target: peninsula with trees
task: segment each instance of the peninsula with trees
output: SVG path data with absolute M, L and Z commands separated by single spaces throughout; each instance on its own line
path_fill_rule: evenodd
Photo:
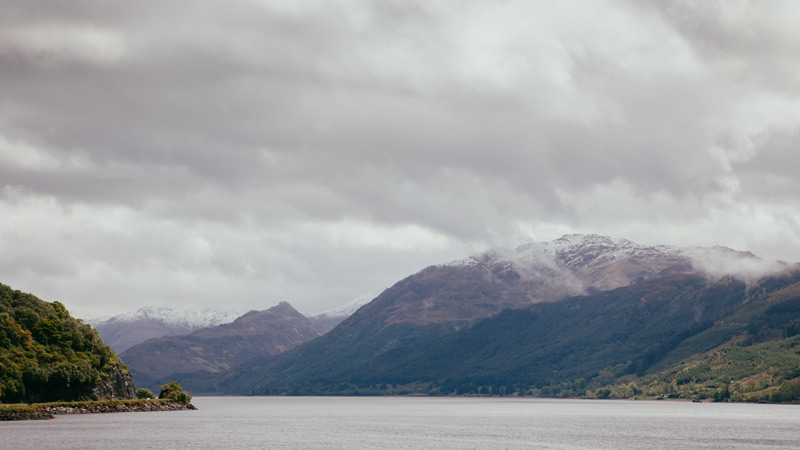
M 183 391 L 177 383 L 164 385 L 158 399 L 137 398 L 137 392 L 129 371 L 110 347 L 104 344 L 95 330 L 80 320 L 72 317 L 61 302 L 48 302 L 0 283 L 0 420 L 48 418 L 56 414 L 102 412 L 191 409 L 191 395 Z

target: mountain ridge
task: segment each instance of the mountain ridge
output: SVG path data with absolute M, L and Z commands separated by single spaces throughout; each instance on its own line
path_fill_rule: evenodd
M 230 311 L 214 309 L 190 309 L 178 310 L 168 307 L 159 307 L 149 306 L 141 308 L 136 311 L 89 319 L 85 321 L 97 330 L 101 338 L 118 353 L 123 352 L 134 345 L 144 342 L 152 338 L 167 336 L 188 334 L 199 329 L 231 322 L 244 313 L 239 311 Z
M 250 311 L 226 310 L 208 308 L 192 309 L 176 309 L 164 306 L 147 306 L 134 311 L 91 318 L 84 321 L 96 329 L 105 343 L 113 348 L 116 352 L 121 353 L 133 346 L 154 338 L 179 335 L 187 335 L 200 329 L 230 323 Z M 329 331 L 362 306 L 374 298 L 381 291 L 374 291 L 357 297 L 341 306 L 314 314 L 304 314 L 305 317 L 311 320 L 314 327 L 321 335 Z
M 799 366 L 777 362 L 775 367 L 744 364 L 713 376 L 715 368 L 705 369 L 704 378 L 692 375 L 698 366 L 684 363 L 706 352 L 740 348 L 745 350 L 763 343 L 790 340 L 782 357 L 800 361 L 800 347 L 793 344 L 800 330 L 800 266 L 785 277 L 784 287 L 748 287 L 744 281 L 728 278 L 713 281 L 700 274 L 673 274 L 613 290 L 504 312 L 474 325 L 431 339 L 398 346 L 347 365 L 339 354 L 335 370 L 318 370 L 331 362 L 308 364 L 309 360 L 336 353 L 342 349 L 317 345 L 315 340 L 275 359 L 236 367 L 216 386 L 224 392 L 245 394 L 378 395 L 409 393 L 436 395 L 501 394 L 627 398 L 625 393 L 648 391 L 654 396 L 672 395 L 682 398 L 720 398 L 728 388 L 726 382 L 737 383 L 741 400 L 771 398 L 790 381 L 800 376 Z M 759 388 L 741 387 L 753 375 L 770 381 Z M 766 388 L 767 394 L 747 394 Z M 763 284 L 773 283 L 776 278 L 765 278 Z
M 713 284 L 738 279 L 725 272 L 740 277 L 736 288 L 743 292 L 765 274 L 787 272 L 797 267 L 786 263 L 762 260 L 749 252 L 742 252 L 724 247 L 643 246 L 627 240 L 594 235 L 568 235 L 550 242 L 528 244 L 512 249 L 492 249 L 464 259 L 428 267 L 399 281 L 325 335 L 274 358 L 254 360 L 221 375 L 208 389 L 224 392 L 271 392 L 283 383 L 303 390 L 313 386 L 333 386 L 347 382 L 382 384 L 367 374 L 390 374 L 379 368 L 394 367 L 399 372 L 415 366 L 412 356 L 451 338 L 458 333 L 468 333 L 505 311 L 506 316 L 542 309 L 556 311 L 564 306 L 549 306 L 573 298 L 598 298 L 608 292 L 653 288 L 666 280 L 691 279 L 700 284 L 681 295 L 690 296 Z M 679 322 L 670 333 L 688 340 L 703 329 L 681 330 Z M 411 360 L 392 366 L 392 360 L 407 351 Z M 342 392 L 322 387 L 298 392 L 317 393 Z M 455 347 L 440 355 L 459 354 Z
M 155 388 L 163 382 L 176 379 L 183 384 L 182 377 L 192 373 L 212 374 L 220 372 L 254 357 L 276 355 L 320 335 L 313 321 L 302 315 L 287 302 L 282 302 L 264 311 L 250 311 L 231 322 L 197 330 L 187 335 L 178 335 L 155 338 L 133 346 L 120 354 L 120 358 L 124 361 L 140 386 Z

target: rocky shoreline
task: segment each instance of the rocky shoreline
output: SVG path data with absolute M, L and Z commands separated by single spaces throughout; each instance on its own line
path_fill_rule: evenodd
M 0 407 L 0 421 L 23 420 L 41 420 L 52 419 L 55 415 L 70 414 L 82 414 L 128 412 L 197 410 L 192 404 L 185 404 L 181 402 L 154 400 L 114 400 L 110 401 L 86 402 L 78 402 L 32 405 L 28 406 L 20 406 Z

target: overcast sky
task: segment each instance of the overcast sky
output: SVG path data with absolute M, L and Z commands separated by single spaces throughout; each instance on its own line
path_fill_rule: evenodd
M 725 245 L 771 259 L 800 260 L 800 1 L 320 1 L 0 0 L 0 282 L 50 301 L 60 300 L 79 318 L 128 311 L 147 305 L 261 310 L 284 300 L 306 313 L 330 309 L 364 293 L 385 287 L 426 266 L 461 258 L 490 247 L 551 240 L 565 233 L 599 233 L 647 244 Z

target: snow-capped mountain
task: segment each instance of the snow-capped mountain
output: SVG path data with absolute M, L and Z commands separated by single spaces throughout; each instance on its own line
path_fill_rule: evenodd
M 226 393 L 263 393 L 292 392 L 301 394 L 346 393 L 401 384 L 403 393 L 418 388 L 419 394 L 485 392 L 480 386 L 493 385 L 502 391 L 514 386 L 548 387 L 580 380 L 610 386 L 635 376 L 659 373 L 657 384 L 673 387 L 702 361 L 725 370 L 713 375 L 722 387 L 733 380 L 765 375 L 764 368 L 744 363 L 731 372 L 734 356 L 721 364 L 720 346 L 731 345 L 731 355 L 764 351 L 766 341 L 784 342 L 770 347 L 788 349 L 797 336 L 800 265 L 766 261 L 751 254 L 724 247 L 707 248 L 641 245 L 627 240 L 594 235 L 567 235 L 550 242 L 531 243 L 512 249 L 491 250 L 453 263 L 431 266 L 402 279 L 328 333 L 274 359 L 252 360 L 232 369 L 215 387 Z M 692 396 L 707 385 L 709 396 L 719 385 L 696 383 Z M 786 381 L 782 376 L 771 389 Z
M 644 246 L 625 239 L 594 235 L 570 234 L 549 242 L 524 244 L 514 249 L 492 249 L 461 260 L 429 267 L 399 282 L 389 289 L 367 293 L 342 306 L 309 316 L 313 328 L 320 334 L 325 334 L 357 311 L 370 315 L 380 312 L 384 324 L 407 323 L 419 325 L 442 323 L 469 323 L 473 320 L 491 316 L 505 309 L 523 307 L 542 302 L 556 301 L 568 296 L 583 295 L 632 285 L 660 275 L 701 272 L 711 277 L 730 275 L 746 281 L 785 269 L 790 266 L 782 262 L 762 260 L 751 253 L 738 251 L 725 247 L 680 247 L 665 245 Z M 196 330 L 230 322 L 242 315 L 243 311 L 197 310 L 177 310 L 159 307 L 87 321 L 98 330 L 103 340 L 118 352 L 152 338 L 188 334 Z
M 200 309 L 188 309 L 178 310 L 168 307 L 157 307 L 152 306 L 141 308 L 136 311 L 91 319 L 87 322 L 93 325 L 96 324 L 118 322 L 128 322 L 136 320 L 159 320 L 172 325 L 189 327 L 197 329 L 221 324 L 231 322 L 246 312 L 238 310 L 223 310 L 206 308 Z
M 185 309 L 179 310 L 168 307 L 144 307 L 139 310 L 115 315 L 90 319 L 85 321 L 96 329 L 105 343 L 113 348 L 119 354 L 133 346 L 151 339 L 165 336 L 186 335 L 198 330 L 232 322 L 247 312 L 242 310 L 196 309 Z M 342 306 L 316 314 L 306 316 L 311 322 L 313 328 L 322 335 L 327 332 L 377 296 L 381 291 L 374 291 L 360 296 Z
M 105 343 L 110 346 L 119 354 L 134 345 L 158 337 L 187 334 L 200 329 L 231 322 L 244 313 L 243 311 L 208 309 L 192 309 L 178 310 L 167 307 L 145 307 L 136 311 L 110 316 L 91 319 L 85 321 L 96 329 Z
M 513 271 L 523 280 L 539 280 L 545 283 L 545 288 L 539 296 L 544 301 L 555 300 L 566 295 L 575 295 L 608 290 L 640 282 L 666 270 L 682 272 L 703 272 L 712 277 L 731 275 L 744 280 L 753 279 L 787 268 L 786 262 L 762 260 L 749 252 L 737 251 L 723 246 L 707 247 L 681 247 L 665 245 L 646 246 L 628 240 L 597 235 L 570 234 L 549 242 L 524 244 L 514 249 L 493 249 L 467 258 L 442 265 L 442 267 L 462 267 L 467 266 L 482 267 L 491 272 Z
M 742 252 L 723 247 L 678 247 L 666 245 L 643 245 L 624 239 L 595 235 L 570 234 L 549 242 L 527 243 L 514 249 L 491 249 L 464 259 L 429 267 L 401 281 L 381 294 L 357 313 L 380 314 L 385 324 L 401 323 L 424 325 L 447 323 L 469 323 L 474 320 L 491 316 L 505 309 L 520 308 L 543 302 L 557 301 L 566 297 L 589 294 L 637 284 L 654 277 L 677 273 L 703 273 L 712 278 L 730 275 L 746 281 L 787 268 L 789 264 L 763 260 L 748 252 Z
M 137 385 L 154 389 L 166 381 L 175 380 L 188 387 L 186 375 L 194 373 L 218 373 L 249 359 L 282 353 L 302 343 L 319 336 L 312 321 L 298 312 L 288 302 L 283 302 L 264 311 L 250 311 L 230 323 L 200 329 L 188 335 L 168 336 L 152 339 L 131 347 L 118 355 L 129 368 Z

